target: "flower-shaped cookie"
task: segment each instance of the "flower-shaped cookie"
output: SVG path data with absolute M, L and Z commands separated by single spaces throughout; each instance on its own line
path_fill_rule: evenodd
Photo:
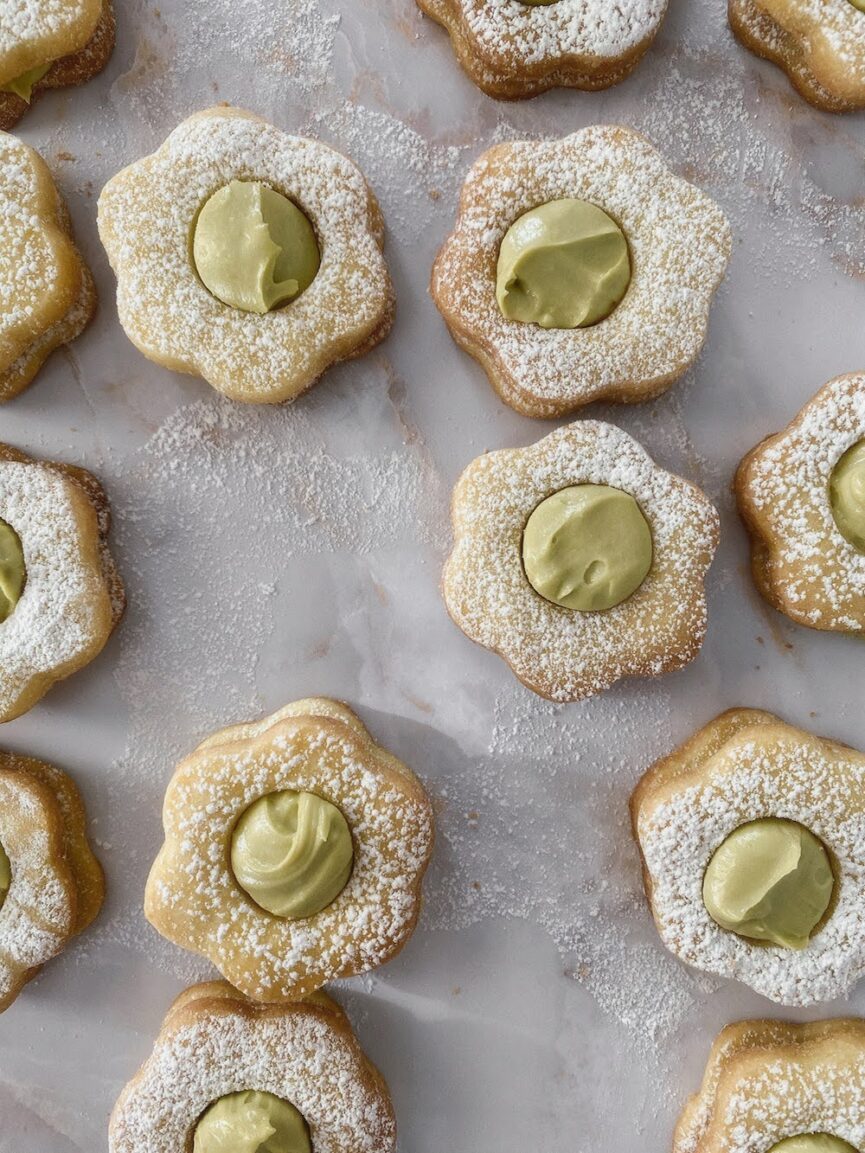
M 15 753 L 0 752 L 0 1013 L 10 1006 L 26 983 L 76 935 L 89 926 L 99 912 L 104 898 L 104 876 L 87 842 L 85 813 L 78 790 L 67 775 L 53 766 Z
M 634 831 L 642 853 L 646 891 L 662 941 L 682 960 L 708 972 L 738 979 L 779 1004 L 805 1005 L 841 996 L 865 973 L 865 895 L 860 878 L 865 874 L 865 754 L 790 726 L 767 712 L 736 708 L 719 716 L 682 746 L 650 768 L 636 788 L 631 804 Z M 723 845 L 732 846 L 738 830 L 756 828 L 769 822 L 784 824 L 818 843 L 817 854 L 803 855 L 801 841 L 765 842 L 758 860 L 748 847 L 738 858 L 725 852 L 723 882 L 740 919 L 749 926 L 732 930 L 718 922 L 706 906 L 708 868 Z M 791 929 L 803 916 L 806 923 L 796 926 L 800 939 L 790 943 Z M 819 845 L 826 852 L 822 867 L 827 885 L 820 876 Z
M 633 70 L 651 44 L 663 20 L 667 5 L 666 0 L 639 0 L 626 6 L 614 6 L 603 0 L 560 0 L 545 3 L 517 0 L 417 0 L 420 8 L 448 30 L 457 59 L 477 86 L 491 96 L 503 99 L 530 97 L 557 86 L 590 90 L 603 89 L 621 81 Z
M 675 1131 L 672 1153 L 758 1153 L 855 1153 L 865 1145 L 865 1021 L 857 1018 L 837 1018 L 801 1024 L 772 1020 L 748 1020 L 729 1025 L 718 1036 L 712 1048 L 700 1090 L 686 1104 Z M 820 1134 L 823 1142 L 794 1144 L 792 1139 Z
M 37 95 L 49 89 L 83 84 L 104 68 L 113 50 L 115 34 L 115 19 L 111 0 L 5 0 L 0 7 L 0 128 L 9 129 L 21 118 Z
M 522 682 L 535 692 L 556 701 L 576 701 L 604 690 L 622 677 L 655 675 L 680 668 L 696 657 L 706 630 L 705 576 L 718 542 L 719 515 L 703 493 L 692 484 L 659 468 L 635 440 L 614 425 L 586 420 L 563 427 L 527 448 L 499 450 L 476 458 L 461 475 L 451 500 L 455 543 L 443 573 L 443 593 L 451 618 L 471 639 L 500 654 Z M 532 518 L 553 498 L 582 488 L 593 501 L 582 523 L 571 509 L 539 528 L 537 547 L 527 532 Z M 527 542 L 536 550 L 541 578 L 550 577 L 542 595 L 526 573 Z M 581 590 L 602 611 L 581 611 L 564 603 Z M 574 550 L 556 556 L 559 542 Z M 615 504 L 610 520 L 600 519 Z M 596 589 L 605 599 L 593 600 Z
M 165 843 L 152 869 L 145 897 L 145 915 L 166 938 L 208 957 L 231 983 L 250 997 L 274 1003 L 305 996 L 329 980 L 366 971 L 396 956 L 414 930 L 420 909 L 421 883 L 433 846 L 432 807 L 420 783 L 407 767 L 377 745 L 348 706 L 322 698 L 295 702 L 261 721 L 224 730 L 208 739 L 179 765 L 167 790 L 164 806 Z
M 738 507 L 752 540 L 752 572 L 756 585 L 768 602 L 796 622 L 816 629 L 860 633 L 865 631 L 865 373 L 856 373 L 834 378 L 805 406 L 787 428 L 757 445 L 741 462 L 734 481 Z
M 123 585 L 106 545 L 111 520 L 108 502 L 99 482 L 82 468 L 33 460 L 9 446 L 0 445 L 0 722 L 11 720 L 30 709 L 54 683 L 86 665 L 99 654 L 123 613 L 125 602 Z
M 728 14 L 731 27 L 738 39 L 755 54 L 780 66 L 803 97 L 816 107 L 829 112 L 854 111 L 865 107 L 865 10 L 861 0 L 728 0 Z
M 111 1116 L 109 1143 L 110 1153 L 177 1153 L 195 1148 L 196 1153 L 269 1148 L 309 1153 L 393 1153 L 396 1147 L 396 1127 L 392 1104 L 383 1077 L 365 1057 L 342 1009 L 323 992 L 279 1007 L 252 1003 L 224 982 L 211 982 L 188 988 L 173 1004 L 157 1037 L 152 1054 L 122 1092 Z
M 456 342 L 480 362 L 502 399 L 526 416 L 557 417 L 598 399 L 635 403 L 659 395 L 689 367 L 703 346 L 712 296 L 723 276 L 731 250 L 731 231 L 723 212 L 702 192 L 670 172 L 660 156 L 643 137 L 622 126 L 594 126 L 555 141 L 527 141 L 497 145 L 475 163 L 462 190 L 458 223 L 439 253 L 432 272 L 431 292 Z M 497 268 L 503 239 L 521 215 L 563 199 L 598 207 L 623 234 L 630 260 L 630 278 L 623 298 L 604 319 L 581 328 L 546 327 L 505 316 L 497 299 Z M 561 297 L 574 288 L 573 278 L 557 290 Z
M 0 404 L 18 394 L 29 384 L 52 351 L 77 337 L 92 317 L 97 303 L 93 280 L 74 243 L 68 213 L 45 163 L 34 150 L 10 135 L 0 132 Z
M 239 401 L 274 403 L 293 400 L 334 363 L 365 353 L 386 336 L 393 320 L 394 294 L 382 254 L 383 224 L 379 207 L 361 172 L 348 159 L 317 141 L 289 136 L 250 113 L 220 106 L 194 115 L 180 125 L 157 152 L 125 169 L 107 184 L 99 199 L 98 228 L 118 280 L 117 300 L 120 319 L 129 337 L 145 355 L 171 369 L 203 376 L 214 388 Z M 198 236 L 203 221 L 209 226 L 207 236 Z M 301 271 L 291 265 L 297 255 Z

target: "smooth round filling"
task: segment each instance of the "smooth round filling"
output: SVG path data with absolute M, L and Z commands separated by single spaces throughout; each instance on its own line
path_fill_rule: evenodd
M 327 907 L 340 895 L 348 880 L 353 866 L 353 845 L 350 829 L 341 811 L 328 801 L 312 793 L 286 790 L 265 795 L 251 804 L 240 817 L 234 830 L 231 843 L 231 865 L 238 883 L 257 905 L 276 916 L 291 919 L 309 918 Z
M 270 1093 L 248 1090 L 223 1096 L 209 1106 L 199 1121 L 194 1134 L 193 1153 L 312 1153 L 312 1144 L 307 1124 L 302 1115 L 293 1105 Z
M 552 201 L 526 212 L 511 225 L 501 243 L 497 264 L 496 297 L 502 314 L 508 319 L 537 324 L 545 328 L 570 329 L 594 325 L 609 316 L 625 296 L 631 277 L 630 255 L 626 238 L 616 222 L 596 205 L 578 199 L 562 199 Z
M 0 845 L 0 908 L 2 908 L 11 885 L 12 875 L 10 862 L 7 854 L 1 843 Z
M 768 1153 L 857 1153 L 855 1147 L 840 1138 L 824 1133 L 816 1133 L 799 1135 L 787 1138 L 772 1146 Z
M 845 452 L 838 461 L 832 471 L 829 484 L 830 504 L 836 526 L 848 542 L 859 551 L 865 553 L 865 440 L 860 440 Z
M 833 894 L 835 881 L 828 853 L 820 840 L 807 829 L 792 820 L 765 818 L 744 824 L 729 835 L 712 856 L 703 881 L 703 899 L 710 916 L 723 928 L 745 937 L 793 949 L 803 949 L 828 910 Z
M 51 67 L 52 61 L 28 70 L 0 86 L 0 91 L 13 93 L 28 103 L 31 101 L 33 88 L 47 73 Z
M 850 2 L 853 6 L 861 12 L 865 13 L 865 0 L 850 0 Z
M 11 615 L 22 595 L 26 579 L 26 571 L 23 550 L 19 536 L 13 528 L 4 521 L 0 520 L 0 624 Z
M 545 599 L 566 608 L 582 611 L 603 611 L 622 603 L 640 587 L 652 566 L 653 548 L 650 527 L 636 500 L 621 490 L 606 485 L 582 484 L 562 489 L 541 502 L 530 515 L 523 533 L 522 556 L 525 572 L 530 585 Z
M 319 269 L 320 253 L 311 223 L 302 211 L 282 194 L 259 182 L 234 180 L 213 194 L 202 207 L 194 226 L 192 249 L 196 271 L 207 289 L 227 306 L 262 315 L 296 298 L 311 284 Z

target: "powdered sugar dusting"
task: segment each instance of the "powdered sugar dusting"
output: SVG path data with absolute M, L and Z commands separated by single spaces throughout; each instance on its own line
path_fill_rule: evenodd
M 865 971 L 865 902 L 862 883 L 865 871 L 865 758 L 784 726 L 762 741 L 759 728 L 743 727 L 671 796 L 638 812 L 638 833 L 652 887 L 652 905 L 663 940 L 682 960 L 718 975 L 735 977 L 777 1002 L 803 1006 L 843 995 Z M 794 820 L 813 832 L 830 851 L 837 870 L 835 901 L 828 919 L 803 950 L 756 944 L 721 928 L 711 919 L 701 895 L 705 869 L 716 848 L 740 825 L 766 817 Z M 761 726 L 773 719 L 758 715 Z
M 603 690 L 624 676 L 657 674 L 681 666 L 695 656 L 705 632 L 706 611 L 703 582 L 718 540 L 718 516 L 700 490 L 657 467 L 637 442 L 615 426 L 593 420 L 568 425 L 524 450 L 502 450 L 479 458 L 465 471 L 456 488 L 453 503 L 455 543 L 442 580 L 450 614 L 471 639 L 500 653 L 524 682 L 552 700 L 575 700 Z M 634 595 L 604 613 L 571 612 L 542 599 L 527 582 L 521 561 L 522 533 L 530 513 L 545 497 L 572 484 L 607 484 L 634 496 L 650 526 L 654 553 L 650 572 Z
M 113 1117 L 110 1145 L 112 1153 L 163 1153 L 167 1149 L 186 1149 L 196 1122 L 210 1103 L 225 1095 L 252 1087 L 293 1103 L 308 1123 L 316 1149 L 326 1153 L 391 1153 L 396 1144 L 390 1103 L 372 1076 L 354 1039 L 329 1019 L 330 1013 L 300 1005 L 283 1014 L 258 1017 L 242 1012 L 198 1013 L 196 1017 L 165 1029 L 139 1076 L 127 1090 Z

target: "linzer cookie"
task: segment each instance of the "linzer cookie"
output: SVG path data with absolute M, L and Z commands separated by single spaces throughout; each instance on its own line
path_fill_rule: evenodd
M 97 916 L 104 898 L 104 879 L 87 841 L 85 812 L 76 785 L 59 768 L 12 752 L 0 752 L 0 1013 L 16 999 L 25 984 L 76 935 L 88 927 Z
M 394 312 L 394 293 L 382 253 L 384 229 L 379 207 L 362 174 L 349 159 L 316 141 L 287 135 L 248 112 L 220 106 L 184 120 L 157 152 L 127 167 L 107 184 L 99 199 L 98 228 L 118 280 L 117 299 L 120 320 L 132 342 L 149 358 L 173 370 L 199 375 L 219 391 L 240 402 L 288 402 L 310 387 L 331 364 L 367 353 L 389 332 Z
M 865 812 L 865 754 L 791 726 L 766 712 L 738 708 L 720 715 L 683 745 L 650 768 L 636 788 L 631 803 L 633 826 L 642 853 L 646 891 L 662 941 L 683 961 L 714 974 L 738 979 L 773 1001 L 790 1005 L 807 1005 L 843 996 L 865 971 L 865 897 L 861 883 L 865 862 L 861 830 Z
M 93 280 L 74 243 L 68 213 L 42 158 L 32 149 L 11 135 L 0 132 L 0 404 L 15 396 L 28 386 L 52 351 L 76 338 L 91 319 L 97 303 Z
M 368 971 L 395 956 L 412 934 L 420 911 L 421 883 L 432 850 L 433 820 L 431 805 L 418 779 L 407 767 L 375 743 L 349 707 L 325 698 L 295 702 L 261 721 L 226 729 L 209 738 L 179 765 L 167 790 L 163 813 L 166 840 L 149 875 L 145 899 L 145 915 L 166 938 L 208 957 L 228 980 L 246 995 L 265 1002 L 281 1002 L 309 995 L 327 981 Z
M 211 982 L 186 989 L 170 1008 L 149 1058 L 123 1091 L 112 1113 L 109 1134 L 109 1153 L 224 1153 L 228 1150 L 271 1151 L 278 1153 L 395 1153 L 397 1125 L 385 1080 L 363 1053 L 342 1008 L 321 992 L 303 1000 L 277 1006 L 255 1004 L 224 982 Z
M 624 79 L 636 67 L 660 28 L 667 6 L 666 0 L 637 0 L 626 5 L 614 5 L 601 0 L 418 0 L 419 7 L 448 31 L 456 57 L 474 83 L 489 95 L 503 100 L 530 97 L 557 86 L 589 90 L 604 89 Z
M 122 615 L 125 604 L 123 585 L 106 544 L 111 520 L 107 499 L 99 482 L 82 468 L 33 460 L 9 446 L 0 445 L 0 722 L 8 721 L 27 711 L 57 682 L 83 667 L 99 654 Z
M 752 572 L 756 586 L 769 603 L 797 623 L 816 629 L 854 633 L 865 633 L 865 373 L 855 373 L 837 377 L 824 386 L 783 431 L 762 441 L 741 462 L 734 482 L 739 511 L 751 536 Z
M 728 11 L 730 24 L 738 39 L 755 54 L 780 66 L 800 94 L 814 106 L 829 112 L 846 112 L 865 108 L 865 0 L 729 0 Z
M 718 542 L 719 518 L 715 509 L 698 487 L 661 469 L 632 437 L 612 424 L 586 420 L 561 428 L 527 448 L 492 451 L 472 461 L 457 483 L 452 500 L 454 545 L 443 574 L 443 596 L 452 619 L 469 638 L 501 655 L 526 687 L 554 701 L 574 701 L 599 693 L 623 677 L 656 675 L 682 667 L 698 655 L 706 630 L 705 576 Z
M 801 1024 L 770 1020 L 746 1020 L 727 1026 L 719 1035 L 712 1048 L 700 1091 L 688 1100 L 675 1131 L 672 1153 L 829 1153 L 855 1153 L 865 1147 L 865 1021 L 857 1018 L 837 1018 Z
M 475 163 L 463 187 L 456 227 L 436 257 L 430 290 L 456 342 L 480 362 L 501 399 L 523 414 L 540 417 L 562 416 L 596 400 L 636 403 L 662 394 L 695 360 L 704 342 L 711 299 L 725 272 L 731 248 L 731 230 L 723 213 L 705 194 L 672 173 L 646 139 L 623 127 L 596 125 L 555 141 L 525 141 L 494 146 Z
M 115 19 L 111 0 L 1 0 L 0 5 L 0 128 L 9 129 L 21 118 L 36 97 L 49 89 L 83 84 L 104 68 L 113 50 L 115 34 Z

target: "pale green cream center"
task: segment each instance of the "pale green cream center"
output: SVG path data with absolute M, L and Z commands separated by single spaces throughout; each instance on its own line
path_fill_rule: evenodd
M 865 13 L 865 0 L 850 0 L 850 3 L 857 9 L 861 12 Z
M 225 304 L 244 311 L 263 314 L 294 299 L 311 284 L 319 269 L 320 253 L 311 223 L 302 211 L 282 194 L 259 182 L 234 180 L 213 194 L 203 206 L 194 225 L 192 251 L 194 264 L 200 278 L 211 293 Z
M 312 1144 L 308 1127 L 302 1115 L 293 1105 L 270 1093 L 249 1090 L 235 1093 L 219 1098 L 203 1114 L 195 1130 L 192 1153 L 312 1153 Z
M 12 878 L 11 865 L 9 858 L 1 843 L 0 845 L 0 908 L 2 908 L 10 887 Z
M 353 845 L 350 829 L 341 811 L 330 802 L 312 793 L 285 790 L 265 795 L 251 804 L 239 818 L 231 840 L 231 865 L 238 883 L 257 905 L 276 916 L 291 919 L 308 918 L 326 908 L 337 898 L 349 879 L 353 863 Z
M 607 485 L 581 484 L 563 489 L 542 501 L 530 515 L 523 532 L 522 557 L 526 576 L 535 591 L 547 600 L 566 608 L 582 611 L 603 611 L 621 603 L 638 589 L 650 570 L 653 556 L 652 536 L 649 524 L 633 496 Z
M 26 571 L 23 550 L 19 536 L 13 528 L 4 521 L 0 520 L 0 623 L 4 622 L 12 613 L 21 597 L 26 580 Z
M 839 531 L 851 545 L 859 551 L 865 553 L 865 440 L 860 440 L 846 451 L 836 464 L 831 474 L 829 488 L 831 509 Z
M 840 1138 L 824 1133 L 814 1133 L 788 1137 L 770 1148 L 769 1153 L 857 1153 L 855 1147 Z
M 548 202 L 523 214 L 509 228 L 501 243 L 497 264 L 496 295 L 500 310 L 507 319 L 537 324 L 545 328 L 571 329 L 593 325 L 608 317 L 623 299 L 630 281 L 631 271 L 628 243 L 617 223 L 599 207 L 586 201 L 567 198 Z
M 802 949 L 828 910 L 833 894 L 835 881 L 828 853 L 819 839 L 807 829 L 792 820 L 765 818 L 742 825 L 727 837 L 712 856 L 703 881 L 703 899 L 710 916 L 722 927 L 745 937 L 793 949 Z
M 33 88 L 49 71 L 52 61 L 30 69 L 0 86 L 0 91 L 11 92 L 27 102 L 31 101 Z

